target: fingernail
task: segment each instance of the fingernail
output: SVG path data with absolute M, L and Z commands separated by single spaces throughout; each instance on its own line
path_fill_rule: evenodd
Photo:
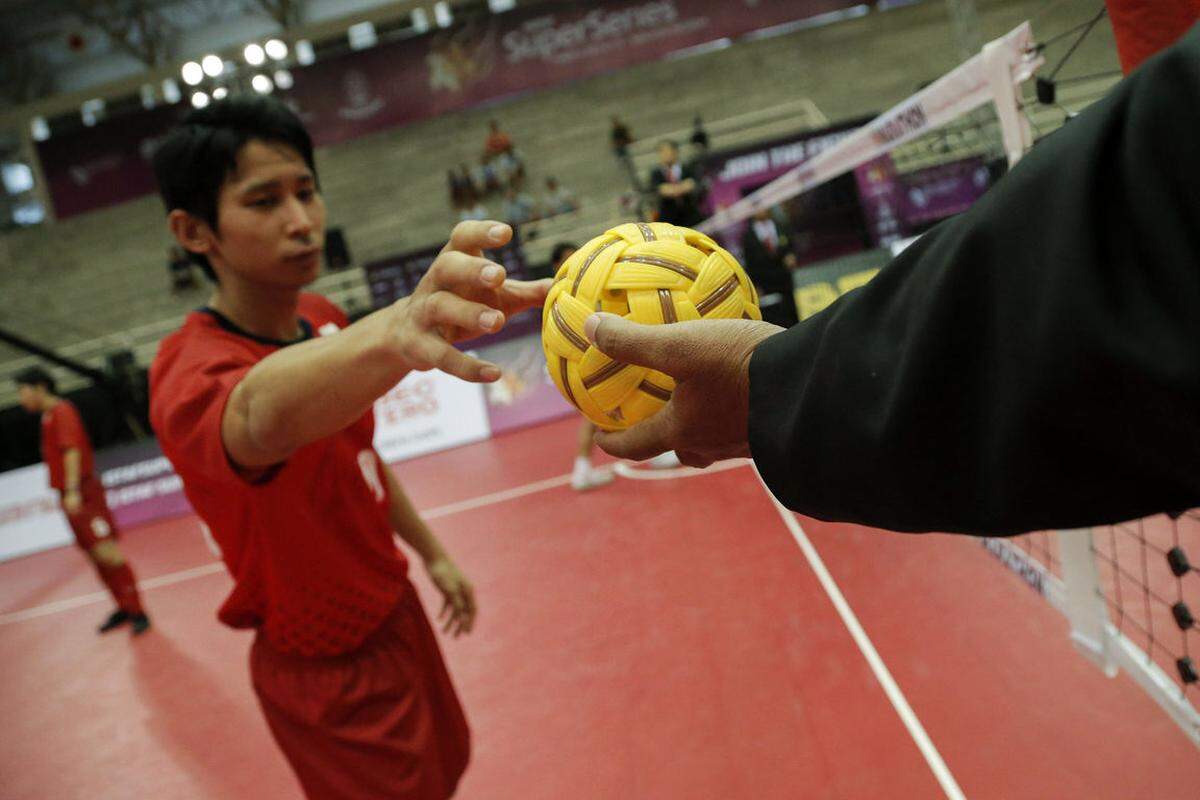
M 584 329 L 585 335 L 589 342 L 594 344 L 596 331 L 603 318 L 600 313 L 593 313 L 585 320 Z
M 494 284 L 503 279 L 505 271 L 501 266 L 494 264 L 490 264 L 481 270 L 481 276 L 484 282 L 488 284 Z
M 500 312 L 491 310 L 480 313 L 480 325 L 485 330 L 492 330 L 499 327 L 503 320 L 503 316 Z
M 498 380 L 501 376 L 501 371 L 496 366 L 490 365 L 486 365 L 480 369 L 480 377 L 485 381 L 491 382 Z
M 488 233 L 491 240 L 498 242 L 504 238 L 508 232 L 508 227 L 504 225 L 496 225 L 490 228 Z

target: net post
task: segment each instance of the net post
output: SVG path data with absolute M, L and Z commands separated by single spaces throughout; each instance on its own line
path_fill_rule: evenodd
M 998 39 L 983 45 L 982 54 L 985 74 L 999 120 L 1004 148 L 1010 169 L 1032 147 L 1033 141 L 1030 123 L 1021 112 L 1018 91 L 1023 80 L 1028 76 L 1015 74 L 1024 59 Z
M 1071 625 L 1071 640 L 1079 651 L 1111 678 L 1118 672 L 1113 650 L 1107 606 L 1101 587 L 1093 549 L 1092 532 L 1090 528 L 1058 531 L 1057 536 L 1064 588 L 1063 609 Z

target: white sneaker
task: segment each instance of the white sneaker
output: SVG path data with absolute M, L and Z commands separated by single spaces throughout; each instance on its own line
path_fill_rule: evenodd
M 648 460 L 645 464 L 652 469 L 671 469 L 681 467 L 682 465 L 679 459 L 674 451 L 668 451 Z
M 613 472 L 608 469 L 592 469 L 583 473 L 576 473 L 572 476 L 571 487 L 577 491 L 586 491 L 600 487 L 612 482 L 614 478 Z

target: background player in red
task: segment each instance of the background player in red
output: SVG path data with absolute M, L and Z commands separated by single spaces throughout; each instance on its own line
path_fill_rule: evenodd
M 149 628 L 150 622 L 141 605 L 134 575 L 117 544 L 118 530 L 106 502 L 103 488 L 94 470 L 93 449 L 79 412 L 70 401 L 57 396 L 55 382 L 46 371 L 38 367 L 29 367 L 16 375 L 20 404 L 29 412 L 41 415 L 41 453 L 49 471 L 50 486 L 60 492 L 61 505 L 80 548 L 86 553 L 117 603 L 117 607 L 97 630 L 104 634 L 130 621 L 134 635 L 140 634 Z
M 469 633 L 477 613 L 472 587 L 419 516 L 373 448 L 373 403 L 412 369 L 437 368 L 475 383 L 497 380 L 499 369 L 456 350 L 450 342 L 501 328 L 506 315 L 543 302 L 549 282 L 507 282 L 503 268 L 483 258 L 481 250 L 508 242 L 512 229 L 493 222 L 461 223 L 412 295 L 355 323 L 324 298 L 300 291 L 317 277 L 326 221 L 309 137 L 298 118 L 282 103 L 263 97 L 237 97 L 190 113 L 159 147 L 154 165 L 172 234 L 217 284 L 209 306 L 188 316 L 182 328 L 164 341 L 151 369 L 151 418 L 162 447 L 182 478 L 189 501 L 209 526 L 236 584 L 218 614 L 231 627 L 258 629 L 250 657 L 253 684 L 270 727 L 310 798 L 444 798 L 452 795 L 469 759 L 469 735 L 465 718 L 392 533 L 397 533 L 417 552 L 444 599 L 446 630 Z

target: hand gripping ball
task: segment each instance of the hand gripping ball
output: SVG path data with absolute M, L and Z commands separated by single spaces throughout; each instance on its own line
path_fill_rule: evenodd
M 761 319 L 756 291 L 738 262 L 710 238 L 694 230 L 663 223 L 631 223 L 613 228 L 579 248 L 559 269 L 543 309 L 542 338 L 549 371 L 560 392 L 590 420 L 606 429 L 624 429 L 654 414 L 669 400 L 675 384 L 672 378 L 660 372 L 612 360 L 589 343 L 584 334 L 584 322 L 595 310 L 613 313 L 642 324 L 667 324 L 681 321 L 722 318 Z

